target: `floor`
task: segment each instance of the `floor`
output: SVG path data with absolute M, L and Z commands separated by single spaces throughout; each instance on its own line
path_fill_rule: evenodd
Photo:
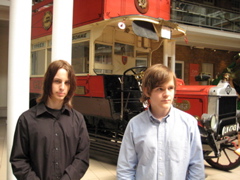
M 116 165 L 114 164 L 108 163 L 95 159 L 90 159 L 90 166 L 88 170 L 82 180 L 116 180 Z M 7 131 L 6 124 L 6 119 L 1 119 L 0 117 L 0 180 L 7 180 L 7 162 L 8 164 L 7 157 L 7 153 L 6 134 L 6 129 Z M 206 180 L 235 180 L 240 179 L 240 166 L 237 168 L 231 171 L 227 172 L 217 170 L 212 168 L 206 163 L 205 166 L 205 172 L 207 176 Z

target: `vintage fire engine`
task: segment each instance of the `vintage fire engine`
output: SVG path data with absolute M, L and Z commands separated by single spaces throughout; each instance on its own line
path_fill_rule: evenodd
M 169 1 L 149 0 L 144 1 L 108 0 L 74 0 L 73 32 L 72 41 L 72 64 L 76 73 L 77 87 L 76 93 L 73 99 L 74 108 L 81 112 L 85 118 L 91 141 L 91 157 L 99 153 L 113 159 L 117 158 L 123 134 L 126 126 L 130 119 L 145 109 L 143 105 L 139 100 L 141 93 L 141 78 L 146 68 L 151 65 L 152 52 L 159 48 L 167 37 L 171 39 L 185 35 L 185 30 L 181 29 L 178 25 L 172 22 L 168 21 L 170 17 L 170 6 Z M 237 97 L 236 92 L 228 83 L 221 83 L 216 86 L 186 86 L 182 80 L 178 80 L 178 85 L 176 95 L 175 106 L 195 116 L 198 121 L 203 143 L 204 153 L 205 160 L 214 167 L 224 170 L 230 170 L 240 165 L 240 157 L 235 151 L 238 147 L 238 137 L 239 123 L 237 120 L 236 101 Z M 41 92 L 41 87 L 44 73 L 48 64 L 50 63 L 51 47 L 51 33 L 52 29 L 51 25 L 53 4 L 53 0 L 45 0 L 33 6 L 32 24 L 32 51 L 30 87 L 30 93 L 31 105 L 34 105 L 34 100 Z M 225 154 L 228 158 L 223 163 L 217 159 L 223 159 Z
M 234 88 L 225 80 L 221 80 L 217 86 L 205 85 L 195 86 L 185 85 L 181 85 L 177 87 L 176 98 L 175 106 L 193 115 L 198 121 L 199 128 L 201 135 L 205 160 L 213 167 L 218 169 L 225 170 L 229 170 L 237 167 L 240 165 L 239 138 L 239 123 L 237 109 L 237 100 L 238 96 Z

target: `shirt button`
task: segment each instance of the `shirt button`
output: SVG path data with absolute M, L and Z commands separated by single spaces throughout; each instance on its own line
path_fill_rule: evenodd
M 55 164 L 58 165 L 60 163 L 56 162 Z
M 161 171 L 160 173 L 161 177 L 163 174 Z
M 58 149 L 60 148 L 55 148 L 56 151 L 60 150 Z
M 55 136 L 58 136 L 58 133 L 55 133 Z
M 162 160 L 162 157 L 158 158 L 161 160 Z

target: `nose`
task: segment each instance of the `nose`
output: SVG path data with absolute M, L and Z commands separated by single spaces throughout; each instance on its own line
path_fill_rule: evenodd
M 169 96 L 170 91 L 167 89 L 165 89 L 164 94 L 164 96 Z
M 65 86 L 65 83 L 63 81 L 60 85 L 60 89 L 63 90 L 64 90 Z

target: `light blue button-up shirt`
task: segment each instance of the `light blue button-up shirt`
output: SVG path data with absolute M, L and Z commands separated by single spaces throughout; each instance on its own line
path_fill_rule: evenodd
M 194 180 L 201 180 L 205 179 L 203 153 L 200 135 L 196 119 L 192 116 L 172 106 L 169 113 L 161 122 L 153 116 L 150 110 L 147 110 L 143 112 L 131 119 L 125 131 L 120 150 L 117 167 L 117 176 L 118 180 Z

